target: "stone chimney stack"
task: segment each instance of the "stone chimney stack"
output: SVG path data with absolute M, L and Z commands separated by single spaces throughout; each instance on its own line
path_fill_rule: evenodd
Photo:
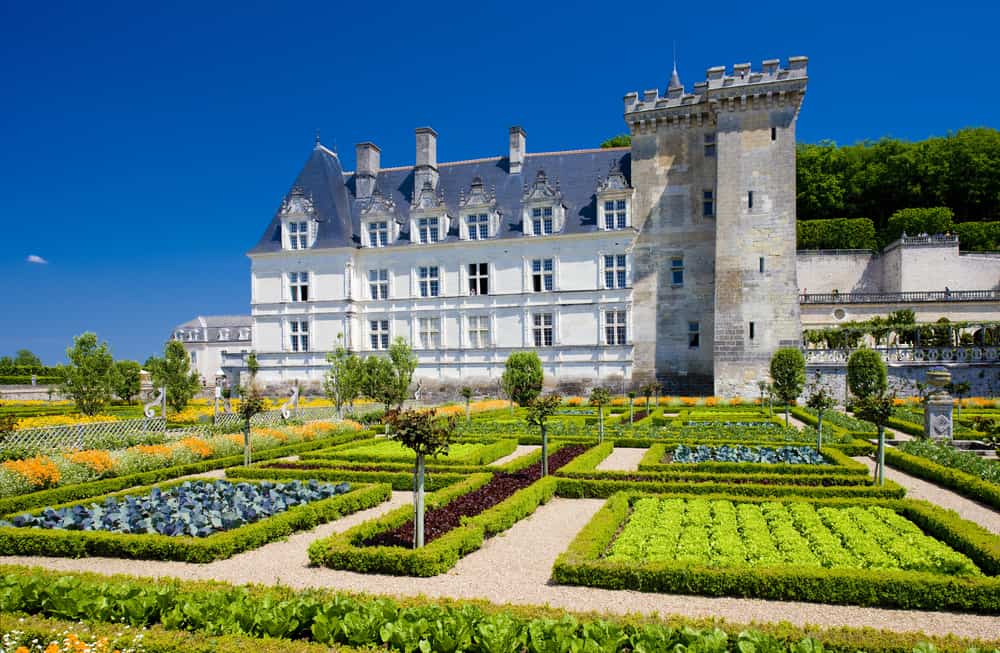
M 425 181 L 429 181 L 432 187 L 436 189 L 438 180 L 437 159 L 437 134 L 435 130 L 429 127 L 423 127 L 415 129 L 416 141 L 416 156 L 414 174 L 414 188 L 419 189 L 423 188 Z
M 512 126 L 509 131 L 510 136 L 509 143 L 509 174 L 521 174 L 523 165 L 526 154 L 526 132 L 521 126 Z
M 359 199 L 366 199 L 371 197 L 380 167 L 380 149 L 373 143 L 369 142 L 357 143 L 356 146 L 355 196 Z

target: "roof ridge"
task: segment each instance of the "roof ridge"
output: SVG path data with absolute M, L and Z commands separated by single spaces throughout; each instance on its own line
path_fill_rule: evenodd
M 525 157 L 551 156 L 555 155 L 576 154 L 580 154 L 613 151 L 621 151 L 630 150 L 630 145 L 621 147 L 601 148 L 602 147 L 570 150 L 555 151 L 532 153 L 526 153 Z M 452 166 L 501 160 L 505 158 L 503 155 L 437 163 L 439 167 Z M 379 169 L 379 173 L 384 172 L 392 172 L 413 169 L 416 165 L 405 165 L 401 166 L 385 167 Z M 342 173 L 347 177 L 355 174 L 355 170 L 347 171 L 346 170 Z

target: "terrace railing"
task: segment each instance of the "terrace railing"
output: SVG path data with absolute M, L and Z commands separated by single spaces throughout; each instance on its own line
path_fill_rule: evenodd
M 873 347 L 886 363 L 924 363 L 928 364 L 947 363 L 972 363 L 997 362 L 1000 358 L 1000 346 L 963 346 L 959 347 Z M 803 351 L 807 363 L 827 364 L 844 364 L 856 349 L 807 349 Z
M 149 418 L 32 428 L 19 430 L 0 436 L 0 450 L 27 448 L 38 450 L 77 449 L 100 447 L 105 448 L 116 443 L 131 443 L 140 442 L 145 439 L 161 440 L 166 431 L 166 421 L 163 417 Z
M 799 304 L 853 304 L 933 302 L 971 302 L 1000 301 L 1000 290 L 956 290 L 954 291 L 932 291 L 881 293 L 817 293 L 799 294 Z

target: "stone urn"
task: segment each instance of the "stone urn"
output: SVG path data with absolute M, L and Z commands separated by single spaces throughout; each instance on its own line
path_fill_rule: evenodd
M 953 432 L 952 410 L 954 401 L 946 389 L 951 380 L 951 374 L 946 368 L 936 367 L 929 370 L 926 374 L 926 381 L 933 389 L 926 400 L 924 408 L 925 418 L 925 437 L 943 440 L 951 440 Z
M 936 367 L 929 370 L 926 374 L 927 383 L 933 388 L 931 394 L 936 395 L 947 394 L 946 388 L 951 381 L 951 373 L 945 368 Z

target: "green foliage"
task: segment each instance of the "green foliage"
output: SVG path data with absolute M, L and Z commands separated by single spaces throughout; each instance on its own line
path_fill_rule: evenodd
M 387 411 L 396 400 L 398 384 L 392 363 L 389 359 L 376 356 L 366 356 L 361 366 L 361 373 L 360 388 L 363 395 L 371 400 L 382 403 Z
M 854 412 L 859 417 L 874 424 L 878 427 L 884 427 L 892 416 L 893 406 L 895 398 L 895 394 L 887 394 L 883 391 L 859 399 L 856 404 Z
M 956 449 L 947 444 L 942 444 L 927 440 L 912 440 L 898 444 L 900 450 L 911 455 L 920 456 L 940 465 L 957 470 L 975 476 L 984 481 L 995 484 L 1000 492 L 1000 461 L 987 459 L 972 452 Z
M 106 342 L 99 343 L 96 334 L 88 332 L 74 338 L 74 345 L 66 351 L 69 363 L 64 369 L 60 392 L 73 400 L 78 411 L 86 415 L 95 415 L 110 401 L 113 391 L 113 379 L 114 361 Z
M 529 425 L 537 427 L 544 431 L 548 421 L 558 410 L 562 400 L 560 396 L 556 394 L 549 394 L 551 395 L 540 396 L 533 399 L 529 402 L 525 419 Z
M 608 148 L 627 147 L 631 145 L 631 134 L 620 134 L 607 139 L 600 144 L 600 148 Z
M 805 359 L 800 349 L 788 347 L 779 349 L 773 355 L 770 364 L 770 372 L 774 393 L 782 402 L 789 403 L 797 398 L 804 388 L 805 382 Z
M 163 358 L 154 358 L 149 361 L 149 371 L 154 387 L 166 387 L 166 404 L 176 412 L 183 410 L 187 404 L 198 392 L 202 388 L 198 373 L 191 369 L 190 358 L 182 343 L 178 340 L 170 340 L 165 345 Z
M 991 222 L 966 222 L 953 225 L 954 232 L 958 235 L 961 249 L 970 251 L 987 252 L 1000 250 L 1000 220 Z
M 343 405 L 352 403 L 357 399 L 361 391 L 364 371 L 362 362 L 358 357 L 344 347 L 342 343 L 343 334 L 338 334 L 338 345 L 332 352 L 328 353 L 326 359 L 330 366 L 325 375 L 324 382 L 324 389 L 327 396 L 334 404 L 340 417 L 343 417 Z
M 954 213 L 949 207 L 935 207 L 933 208 L 911 208 L 901 209 L 893 213 L 888 219 L 883 242 L 888 243 L 897 239 L 904 233 L 911 237 L 924 233 L 932 235 L 952 232 Z
M 536 397 L 540 394 L 543 383 L 543 372 L 541 362 L 536 352 L 528 351 L 524 352 L 513 352 L 507 358 L 501 382 L 504 391 L 511 400 L 522 406 L 526 406 Z
M 984 461 L 973 454 L 961 454 L 950 447 L 923 441 L 904 442 L 898 447 L 887 447 L 885 454 L 887 464 L 904 472 L 950 489 L 966 497 L 1000 510 L 1000 484 L 989 479 L 995 472 L 989 469 L 985 470 L 980 466 Z
M 871 349 L 864 348 L 853 352 L 847 362 L 847 385 L 852 394 L 859 399 L 864 399 L 884 392 L 887 386 L 887 368 L 879 353 Z
M 589 398 L 589 403 L 593 406 L 602 407 L 610 403 L 611 399 L 610 393 L 606 388 L 598 387 L 593 390 Z
M 394 377 L 392 386 L 393 394 L 393 403 L 401 407 L 407 396 L 407 392 L 418 363 L 418 358 L 409 345 L 402 337 L 397 337 L 389 347 L 388 353 Z
M 258 385 L 252 380 L 248 387 L 241 388 L 240 395 L 240 404 L 237 412 L 240 416 L 247 428 L 249 428 L 250 420 L 257 414 L 264 412 L 265 406 L 265 399 Z
M 255 379 L 259 371 L 260 367 L 257 357 L 255 352 L 250 352 L 247 358 L 247 365 L 248 371 L 252 379 Z
M 864 250 L 878 250 L 878 244 L 874 224 L 867 218 L 857 219 L 836 219 L 797 221 L 797 249 L 804 250 L 853 249 Z
M 24 367 L 40 368 L 44 366 L 40 358 L 28 349 L 21 349 L 17 351 L 13 362 L 15 366 Z
M 130 404 L 133 403 L 134 398 L 138 396 L 141 390 L 141 366 L 137 361 L 125 360 L 115 361 L 114 374 L 114 393 L 122 400 Z
M 391 440 L 397 440 L 406 447 L 414 451 L 416 455 L 431 456 L 448 453 L 449 445 L 454 438 L 455 420 L 453 416 L 442 418 L 437 417 L 435 409 L 429 410 L 407 410 L 394 413 L 389 416 L 389 420 L 393 428 L 390 436 Z

